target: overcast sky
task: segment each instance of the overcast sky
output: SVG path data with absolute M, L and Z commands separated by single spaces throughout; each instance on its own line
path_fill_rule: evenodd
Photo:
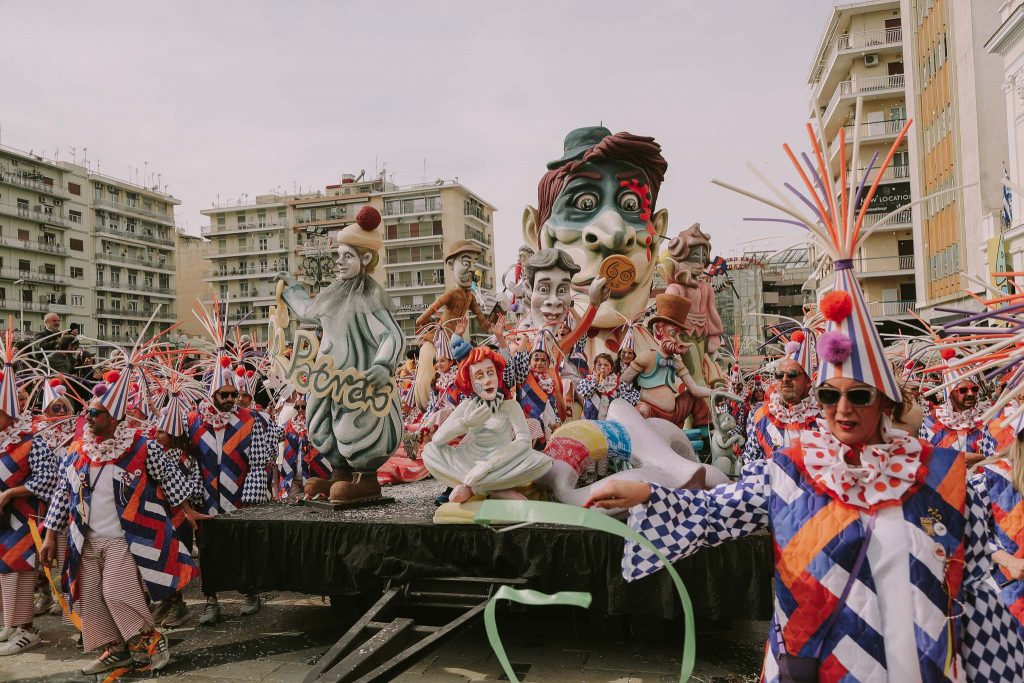
M 170 192 L 182 200 L 177 221 L 195 234 L 206 221 L 198 212 L 215 202 L 295 187 L 321 189 L 343 174 L 386 164 L 399 185 L 455 177 L 497 208 L 495 227 L 499 268 L 510 262 L 520 242 L 522 206 L 536 203 L 536 186 L 548 160 L 561 156 L 563 136 L 573 128 L 603 122 L 610 130 L 655 136 L 670 165 L 658 204 L 670 212 L 670 235 L 698 220 L 712 236 L 714 251 L 728 256 L 760 243 L 742 242 L 782 234 L 781 245 L 800 239 L 797 230 L 741 222 L 742 217 L 766 214 L 751 202 L 708 184 L 714 176 L 755 185 L 744 161 L 763 162 L 776 177 L 789 170 L 780 145 L 786 140 L 806 149 L 807 73 L 830 7 L 828 0 L 526 1 L 342 2 L 260 1 L 40 3 L 36 0 L 0 0 L 0 19 L 5 28 L 0 47 L 0 143 L 70 160 L 70 147 L 87 148 L 92 168 L 121 178 L 159 171 Z

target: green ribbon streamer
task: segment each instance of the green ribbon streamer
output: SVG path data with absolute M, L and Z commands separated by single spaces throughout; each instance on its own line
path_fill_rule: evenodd
M 532 501 L 489 500 L 483 502 L 474 519 L 476 523 L 486 526 L 495 522 L 514 523 L 542 523 L 581 527 L 612 534 L 637 544 L 660 559 L 668 572 L 679 596 L 684 614 L 684 636 L 681 667 L 679 679 L 680 683 L 688 681 L 694 669 L 695 655 L 694 626 L 692 604 L 683 582 L 667 558 L 647 539 L 626 525 L 611 517 L 585 508 L 556 503 Z M 550 595 L 531 590 L 520 590 L 502 586 L 491 599 L 485 609 L 485 626 L 489 641 L 509 681 L 519 683 L 512 669 L 499 636 L 495 619 L 495 608 L 498 600 L 506 599 L 528 605 L 566 605 L 589 607 L 591 600 L 590 593 L 574 592 L 562 592 Z

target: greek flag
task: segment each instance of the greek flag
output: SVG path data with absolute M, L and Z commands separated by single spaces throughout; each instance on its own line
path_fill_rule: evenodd
M 1002 217 L 1005 230 L 1011 227 L 1013 218 L 1012 201 L 1012 195 L 1010 187 L 1010 178 L 1004 164 L 1003 193 L 1003 198 Z

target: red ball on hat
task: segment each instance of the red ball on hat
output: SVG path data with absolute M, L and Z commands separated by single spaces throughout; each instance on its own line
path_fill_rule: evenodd
M 48 383 L 50 387 L 56 387 L 61 386 L 62 382 L 61 379 L 57 378 L 51 378 Z
M 109 385 L 116 383 L 120 378 L 120 374 L 115 370 L 110 370 L 103 374 L 103 381 Z
M 836 290 L 825 295 L 821 300 L 820 305 L 820 309 L 823 316 L 830 321 L 835 322 L 840 322 L 848 317 L 852 311 L 852 300 L 850 296 L 846 291 Z
M 800 343 L 804 342 L 806 338 L 805 333 L 801 330 L 796 330 L 791 336 L 791 341 L 794 341 Z
M 235 369 L 235 372 L 236 376 L 240 377 L 244 377 L 245 375 L 245 368 L 240 366 Z
M 939 353 L 943 360 L 950 360 L 956 357 L 956 350 L 952 348 L 942 348 Z
M 219 363 L 222 368 L 228 368 L 231 363 L 230 358 L 223 356 L 219 359 Z
M 382 219 L 378 210 L 371 206 L 365 206 L 357 213 L 356 222 L 363 230 L 371 231 L 377 228 L 380 224 Z

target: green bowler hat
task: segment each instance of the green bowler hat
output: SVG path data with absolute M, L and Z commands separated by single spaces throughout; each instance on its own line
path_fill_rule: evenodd
M 593 126 L 575 129 L 566 136 L 564 142 L 564 153 L 561 158 L 547 163 L 547 169 L 553 170 L 569 162 L 580 158 L 587 151 L 596 145 L 604 138 L 612 135 L 610 130 L 602 126 Z

